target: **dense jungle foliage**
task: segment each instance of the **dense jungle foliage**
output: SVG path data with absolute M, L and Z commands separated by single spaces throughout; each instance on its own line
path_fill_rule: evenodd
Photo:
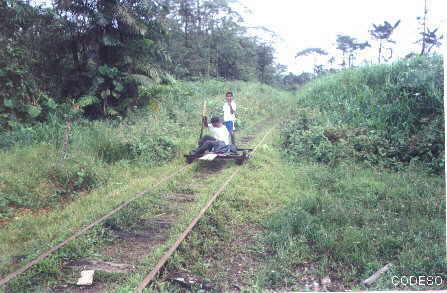
M 51 8 L 46 5 L 32 5 L 29 1 L 11 0 L 1 0 L 0 5 L 0 67 L 0 132 L 19 128 L 30 123 L 47 121 L 51 116 L 58 115 L 65 120 L 81 113 L 92 119 L 103 118 L 123 118 L 130 110 L 153 104 L 157 96 L 155 85 L 175 83 L 175 79 L 193 79 L 210 78 L 233 80 L 250 80 L 273 84 L 277 75 L 272 46 L 246 34 L 246 29 L 240 25 L 241 17 L 226 1 L 183 0 L 177 1 L 106 0 L 77 1 L 57 0 Z

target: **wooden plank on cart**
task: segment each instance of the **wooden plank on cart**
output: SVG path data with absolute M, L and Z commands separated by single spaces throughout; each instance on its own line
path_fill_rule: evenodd
M 217 156 L 217 154 L 207 154 L 203 156 L 198 159 L 203 160 L 211 161 L 214 160 Z

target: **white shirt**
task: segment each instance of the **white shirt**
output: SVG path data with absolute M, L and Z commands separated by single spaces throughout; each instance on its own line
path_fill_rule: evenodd
M 227 103 L 229 102 L 225 102 L 223 106 L 224 117 L 224 121 L 235 121 L 235 116 L 234 112 L 232 115 L 230 107 L 231 106 Z M 236 105 L 234 101 L 231 101 L 231 105 L 235 113 L 236 109 Z
M 211 124 L 208 124 L 208 127 L 211 133 L 215 139 L 222 141 L 226 144 L 230 144 L 230 136 L 228 131 L 226 127 L 223 125 L 220 127 L 215 127 Z

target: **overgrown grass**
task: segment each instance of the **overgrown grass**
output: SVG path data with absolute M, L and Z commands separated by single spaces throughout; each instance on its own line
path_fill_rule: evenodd
M 196 226 L 193 231 L 181 245 L 178 250 L 170 259 L 160 278 L 146 291 L 151 292 L 178 292 L 182 291 L 181 286 L 168 279 L 180 271 L 203 280 L 198 282 L 192 286 L 191 292 L 202 292 L 201 288 L 205 283 L 211 292 L 229 292 L 236 289 L 235 285 L 241 288 L 242 292 L 263 292 L 265 288 L 261 286 L 259 272 L 262 268 L 269 250 L 262 240 L 263 223 L 294 194 L 297 187 L 293 172 L 293 166 L 283 163 L 279 149 L 279 137 L 275 130 L 266 139 L 254 155 L 224 190 Z
M 300 187 L 295 194 L 295 199 L 268 221 L 269 231 L 266 235 L 266 244 L 272 246 L 275 256 L 269 269 L 276 274 L 264 273 L 264 286 L 275 288 L 294 283 L 299 287 L 293 275 L 303 266 L 314 265 L 319 279 L 328 276 L 340 284 L 340 288 L 362 288 L 361 282 L 386 263 L 393 263 L 393 268 L 372 287 L 378 289 L 392 289 L 391 276 L 436 276 L 447 271 L 447 263 L 445 257 L 445 197 L 444 170 L 443 83 L 442 58 L 435 56 L 401 61 L 391 65 L 381 65 L 349 70 L 322 78 L 308 84 L 298 95 L 298 107 L 295 113 L 295 119 L 284 125 L 281 133 L 283 144 L 288 153 L 285 157 L 295 164 L 298 175 L 296 181 Z M 441 289 L 435 286 L 430 289 Z
M 55 116 L 49 123 L 14 130 L 0 135 L 0 170 L 0 194 L 3 195 L 0 204 L 0 218 L 10 217 L 22 208 L 36 208 L 48 206 L 80 191 L 86 191 L 112 180 L 110 169 L 116 164 L 125 165 L 130 169 L 134 168 L 157 166 L 178 157 L 192 147 L 198 136 L 202 104 L 206 99 L 211 114 L 221 115 L 224 93 L 230 88 L 234 89 L 238 106 L 239 127 L 245 128 L 262 119 L 267 119 L 286 102 L 275 98 L 280 91 L 254 83 L 237 82 L 229 83 L 212 81 L 189 83 L 177 82 L 169 86 L 161 86 L 152 92 L 154 102 L 146 108 L 131 112 L 124 121 L 90 121 L 81 119 L 74 121 L 71 130 L 67 159 L 63 158 L 62 150 L 66 124 Z
M 392 263 L 395 269 L 380 281 L 375 289 L 390 289 L 394 287 L 390 280 L 392 275 L 404 276 L 437 275 L 447 270 L 445 256 L 445 190 L 443 177 L 425 175 L 423 170 L 413 169 L 402 172 L 384 171 L 347 164 L 335 168 L 316 164 L 301 163 L 296 170 L 297 185 L 301 187 L 295 192 L 295 199 L 268 221 L 269 230 L 267 244 L 272 246 L 276 256 L 272 270 L 279 272 L 281 276 L 266 276 L 265 285 L 269 287 L 283 286 L 289 280 L 299 265 L 305 263 L 313 263 L 318 267 L 317 276 L 322 278 L 328 275 L 334 280 L 340 280 L 345 288 L 360 288 L 360 282 L 370 276 L 378 269 L 388 263 Z
M 211 112 L 220 113 L 225 91 L 229 88 L 236 89 L 240 121 L 246 121 L 240 130 L 257 132 L 255 125 L 276 115 L 276 111 L 289 102 L 284 93 L 262 85 L 242 82 L 228 83 L 209 81 L 210 82 L 185 83 L 181 92 L 167 88 L 165 93 L 166 101 L 161 100 L 158 111 L 143 111 L 134 113 L 120 123 L 113 121 L 99 121 L 93 122 L 82 120 L 73 122 L 70 146 L 67 159 L 61 160 L 59 138 L 43 142 L 38 136 L 28 141 L 17 140 L 0 154 L 4 158 L 2 174 L 9 184 L 0 186 L 0 190 L 9 194 L 13 199 L 20 198 L 22 206 L 32 208 L 49 206 L 53 208 L 36 213 L 13 214 L 18 210 L 8 202 L 6 206 L 14 216 L 0 231 L 0 262 L 2 275 L 27 262 L 50 246 L 66 238 L 81 227 L 104 214 L 121 202 L 129 198 L 184 164 L 181 155 L 196 144 L 200 122 L 201 104 L 205 98 L 209 101 Z M 8 288 L 17 292 L 29 292 L 30 288 L 38 291 L 39 286 L 52 286 L 61 275 L 60 268 L 64 260 L 95 255 L 99 248 L 112 239 L 104 226 L 100 225 L 83 236 L 55 253 L 9 284 Z M 146 212 L 150 214 L 158 198 L 151 193 L 146 200 L 140 200 L 116 216 L 116 221 L 125 226 Z M 77 185 L 80 172 L 85 181 Z M 274 106 L 264 109 L 266 103 L 273 101 Z M 64 195 L 56 193 L 65 184 Z M 20 193 L 12 193 L 18 186 L 24 190 Z M 20 174 L 29 174 L 31 178 L 23 179 Z M 255 115 L 259 110 L 264 116 Z M 186 178 L 192 175 L 185 173 Z
M 107 172 L 103 166 L 91 158 L 81 152 L 77 152 L 75 157 L 70 156 L 67 160 L 59 160 L 59 155 L 53 146 L 45 144 L 37 144 L 39 145 L 21 147 L 9 152 L 2 153 L 0 163 L 0 177 L 2 180 L 0 187 L 0 210 L 4 211 L 10 205 L 17 207 L 40 208 L 52 202 L 56 202 L 62 199 L 68 199 L 78 192 L 83 191 L 87 192 L 106 181 Z
M 400 61 L 390 65 L 375 65 L 345 71 L 320 78 L 310 83 L 299 92 L 297 99 L 301 112 L 297 114 L 298 118 L 288 123 L 283 132 L 285 147 L 297 155 L 305 153 L 318 161 L 336 160 L 338 154 L 350 152 L 349 156 L 355 156 L 360 160 L 395 168 L 399 163 L 420 162 L 434 172 L 442 173 L 444 169 L 444 158 L 443 59 L 439 56 L 432 57 L 421 57 Z M 328 156 L 323 156 L 326 151 Z

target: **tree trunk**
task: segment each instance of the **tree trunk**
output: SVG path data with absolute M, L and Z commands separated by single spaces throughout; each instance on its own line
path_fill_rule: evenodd
M 379 65 L 381 63 L 382 45 L 382 40 L 379 40 L 379 48 L 378 57 L 378 61 Z
M 78 48 L 77 41 L 73 39 L 72 41 L 71 48 L 72 56 L 74 65 L 77 71 L 81 70 L 80 69 L 80 65 L 78 52 Z
M 426 28 L 426 24 L 427 6 L 427 0 L 425 0 L 424 3 L 424 10 L 423 27 L 422 44 L 422 46 L 420 55 L 424 55 L 425 54 L 426 44 L 425 40 Z
M 196 4 L 197 6 L 197 13 L 198 29 L 198 34 L 201 35 L 202 33 L 202 24 L 201 17 L 200 4 L 200 0 L 197 0 Z
M 216 78 L 220 77 L 219 76 L 219 51 L 217 45 L 216 47 Z

